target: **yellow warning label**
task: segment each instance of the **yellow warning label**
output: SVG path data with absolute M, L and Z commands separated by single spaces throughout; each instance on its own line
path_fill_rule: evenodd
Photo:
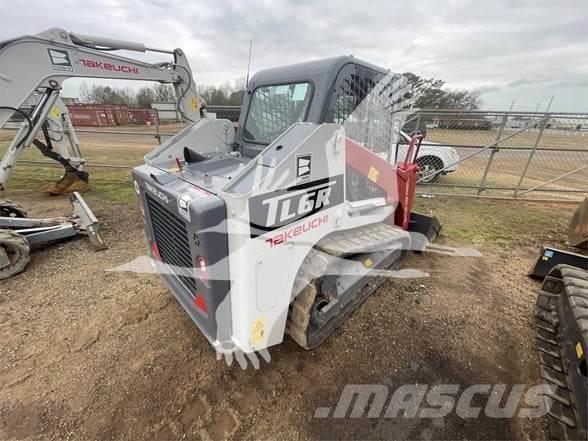
M 54 105 L 51 109 L 50 113 L 52 117 L 56 119 L 60 117 L 61 113 L 59 109 L 55 106 Z
M 264 336 L 265 321 L 263 318 L 259 318 L 253 323 L 251 332 L 250 343 L 253 347 L 254 346 L 262 341 Z
M 197 98 L 192 98 L 191 102 L 191 106 L 193 110 L 197 110 L 199 108 L 199 104 Z
M 364 263 L 364 267 L 369 268 L 370 268 L 374 265 L 373 264 L 372 260 L 368 258 L 369 259 L 364 260 L 363 265 Z
M 577 355 L 577 356 L 579 359 L 583 357 L 584 353 L 581 343 L 582 342 L 578 342 L 575 347 Z
M 371 166 L 368 173 L 368 179 L 375 183 L 376 183 L 378 179 L 380 174 L 379 170 L 372 166 Z

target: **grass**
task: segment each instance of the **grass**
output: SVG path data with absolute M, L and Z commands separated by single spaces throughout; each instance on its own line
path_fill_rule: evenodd
M 427 131 L 427 140 L 433 142 L 460 145 L 468 145 L 485 146 L 495 141 L 497 134 L 497 129 L 485 130 L 466 130 L 444 129 L 431 129 Z M 571 149 L 588 150 L 588 133 L 584 132 L 578 132 L 571 130 L 566 131 L 562 130 L 544 130 L 538 148 L 561 149 Z M 507 140 L 500 143 L 501 148 L 533 147 L 538 137 L 538 129 L 532 129 L 520 133 Z M 515 129 L 505 129 L 502 135 L 503 138 L 513 133 Z
M 533 246 L 546 242 L 555 243 L 564 243 L 566 239 L 567 226 L 575 207 L 572 205 L 536 203 L 517 201 L 498 201 L 463 198 L 437 197 L 430 199 L 416 197 L 415 202 L 415 211 L 437 216 L 443 225 L 443 234 L 453 242 L 484 247 L 492 247 Z
M 111 203 L 132 203 L 136 198 L 132 181 L 131 170 L 114 171 L 94 170 L 90 170 L 90 186 L 88 191 L 92 196 Z M 50 186 L 62 176 L 62 169 L 54 167 L 42 166 L 40 167 L 27 164 L 19 164 L 19 167 L 15 169 L 9 180 L 5 197 L 9 199 L 13 198 L 23 201 L 23 196 L 39 191 Z
M 493 201 L 468 198 L 449 198 L 440 196 L 430 199 L 416 197 L 415 210 L 427 213 L 432 212 L 439 217 L 444 226 L 445 235 L 458 243 L 491 246 L 521 245 L 553 240 L 564 241 L 567 222 L 573 210 L 572 206 L 514 201 Z M 153 140 L 144 137 L 86 134 L 82 134 L 80 138 L 88 163 L 102 163 L 136 165 L 143 163 L 143 155 L 154 147 Z M 130 169 L 108 169 L 87 167 L 91 176 L 89 194 L 110 203 L 125 204 L 135 202 L 135 196 Z M 46 187 L 61 177 L 62 169 L 56 166 L 19 163 L 8 181 L 8 191 L 4 197 L 17 199 L 23 201 L 27 194 L 32 194 Z M 459 170 L 440 179 L 440 183 L 463 185 L 479 183 L 486 162 L 485 158 L 472 158 L 461 165 Z M 523 163 L 496 160 L 486 184 L 501 186 L 516 186 Z M 496 136 L 493 132 L 442 130 L 430 130 L 430 137 L 438 141 L 453 142 L 465 141 L 465 137 L 480 136 Z M 555 185 L 583 188 L 584 177 L 578 173 Z M 550 178 L 548 174 L 530 173 L 523 186 L 542 182 Z M 46 160 L 35 148 L 25 150 L 22 160 Z M 573 140 L 577 147 L 588 140 L 586 135 L 571 134 L 560 139 Z M 560 162 L 549 167 L 561 174 L 575 165 Z M 449 188 L 423 186 L 419 191 L 453 191 Z M 462 194 L 475 192 L 475 188 L 454 190 Z M 8 142 L 0 142 L 0 154 L 2 153 Z M 483 194 L 501 194 L 501 191 L 488 191 Z M 139 140 L 149 142 L 139 145 Z M 511 195 L 510 191 L 503 195 Z
M 416 197 L 414 210 L 420 212 L 437 216 L 443 225 L 443 233 L 451 242 L 483 248 L 500 248 L 516 246 L 534 246 L 547 242 L 556 244 L 565 242 L 567 227 L 575 206 L 555 203 L 537 203 L 518 201 L 497 201 L 455 197 L 438 197 L 430 198 Z M 114 204 L 133 204 L 136 199 L 130 170 L 100 170 L 90 170 L 91 182 L 89 193 L 92 197 Z M 6 196 L 26 203 L 26 196 L 36 192 L 48 186 L 61 176 L 61 168 L 43 166 L 39 167 L 23 164 L 17 167 L 10 180 Z

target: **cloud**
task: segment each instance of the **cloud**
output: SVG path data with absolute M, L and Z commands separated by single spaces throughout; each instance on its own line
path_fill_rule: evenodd
M 142 42 L 150 46 L 169 48 L 182 47 L 188 55 L 198 83 L 219 83 L 245 76 L 250 39 L 254 40 L 253 70 L 344 54 L 350 54 L 398 72 L 412 71 L 425 76 L 445 79 L 450 88 L 478 89 L 484 92 L 506 89 L 511 91 L 531 85 L 543 85 L 547 96 L 554 85 L 585 85 L 588 74 L 588 47 L 584 38 L 588 23 L 584 0 L 562 0 L 556 3 L 542 0 L 517 1 L 511 0 L 480 1 L 466 0 L 422 0 L 418 2 L 392 2 L 381 0 L 366 2 L 350 1 L 312 2 L 308 0 L 257 0 L 245 2 L 236 0 L 197 1 L 131 0 L 96 0 L 55 2 L 46 0 L 35 2 L 35 8 L 23 8 L 20 0 L 3 0 L 0 21 L 0 39 L 38 32 L 50 26 L 90 34 Z M 160 56 L 149 56 L 148 60 L 156 60 Z

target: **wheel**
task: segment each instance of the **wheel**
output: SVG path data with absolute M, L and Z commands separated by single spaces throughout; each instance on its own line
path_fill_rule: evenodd
M 25 218 L 29 216 L 23 206 L 13 201 L 9 200 L 0 200 L 0 217 L 6 217 Z
M 25 237 L 11 230 L 2 229 L 0 232 L 0 280 L 8 278 L 24 270 L 30 260 L 30 247 L 28 242 Z
M 417 178 L 417 181 L 428 183 L 432 183 L 437 181 L 442 173 L 432 174 L 442 169 L 444 165 L 441 159 L 437 157 L 433 156 L 423 156 L 425 157 L 418 158 L 417 162 L 419 166 L 419 170 Z

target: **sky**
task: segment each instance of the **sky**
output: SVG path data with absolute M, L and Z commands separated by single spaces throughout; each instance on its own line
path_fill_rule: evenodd
M 80 33 L 140 42 L 152 47 L 171 48 L 180 47 L 186 52 L 197 84 L 219 84 L 246 76 L 250 39 L 253 43 L 252 72 L 265 68 L 339 55 L 352 55 L 395 72 L 411 71 L 421 76 L 444 79 L 450 89 L 477 89 L 482 93 L 483 108 L 493 110 L 514 109 L 524 111 L 545 110 L 553 95 L 552 111 L 588 112 L 588 10 L 585 0 L 466 0 L 372 1 L 335 0 L 314 2 L 306 0 L 224 0 L 208 1 L 120 0 L 48 1 L 0 0 L 0 41 L 54 27 Z M 68 80 L 64 85 L 64 96 L 77 96 L 81 80 Z M 166 55 L 147 56 L 133 53 L 133 57 L 154 61 L 166 61 Z M 120 87 L 130 84 L 116 82 Z

